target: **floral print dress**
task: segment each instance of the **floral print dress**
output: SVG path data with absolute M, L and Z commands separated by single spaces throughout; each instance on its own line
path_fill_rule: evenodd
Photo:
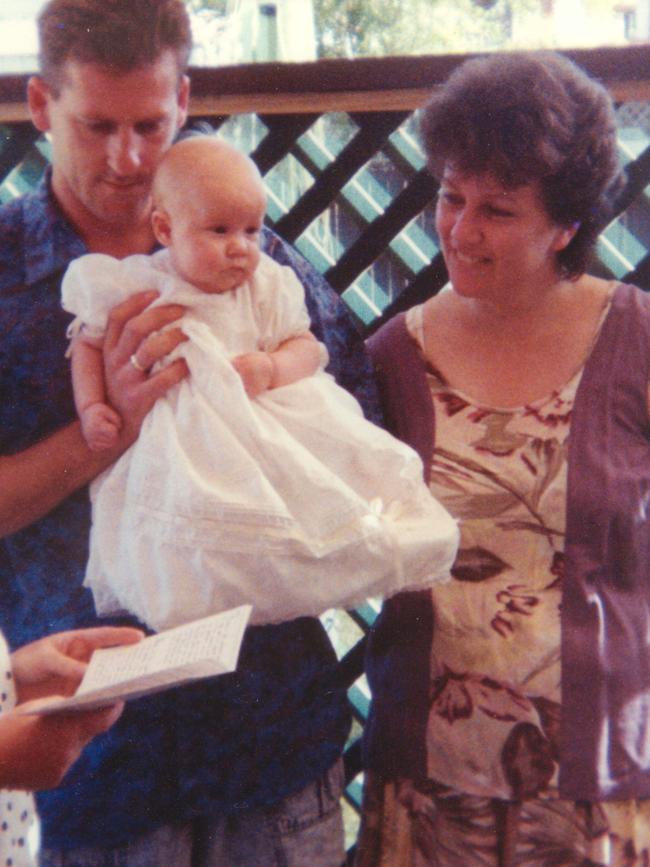
M 461 543 L 451 582 L 432 588 L 435 623 L 431 653 L 430 704 L 427 731 L 427 782 L 383 781 L 370 771 L 366 776 L 364 814 L 356 864 L 366 867 L 413 865 L 487 865 L 583 865 L 650 865 L 650 805 L 646 802 L 573 803 L 559 799 L 556 786 L 561 691 L 560 625 L 568 445 L 571 412 L 582 369 L 561 389 L 534 403 L 509 409 L 484 406 L 447 385 L 438 371 L 429 368 L 428 381 L 435 409 L 436 445 L 431 468 L 431 493 L 460 521 Z M 422 306 L 409 310 L 406 322 L 411 335 L 422 348 Z

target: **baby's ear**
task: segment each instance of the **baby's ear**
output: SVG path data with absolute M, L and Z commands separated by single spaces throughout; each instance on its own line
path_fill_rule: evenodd
M 171 242 L 171 222 L 168 213 L 163 209 L 158 207 L 154 207 L 151 218 L 153 231 L 156 238 L 163 246 L 168 246 Z

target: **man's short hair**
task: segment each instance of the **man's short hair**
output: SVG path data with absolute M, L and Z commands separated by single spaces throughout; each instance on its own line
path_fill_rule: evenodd
M 188 13 L 182 0 L 49 0 L 38 17 L 40 73 L 56 95 L 61 88 L 65 63 L 70 59 L 83 63 L 95 63 L 120 72 L 130 72 L 155 62 L 164 51 L 171 50 L 176 56 L 180 78 L 186 69 L 192 45 L 191 27 Z

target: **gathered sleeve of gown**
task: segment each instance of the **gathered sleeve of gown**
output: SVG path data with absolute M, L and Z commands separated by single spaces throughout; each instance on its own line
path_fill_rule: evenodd
M 286 266 L 280 266 L 263 256 L 254 279 L 255 313 L 257 318 L 260 337 L 259 349 L 266 352 L 272 352 L 285 341 L 309 331 L 311 323 L 305 302 L 304 290 L 292 269 Z M 328 359 L 327 348 L 321 342 L 321 367 L 326 366 Z
M 150 256 L 136 255 L 120 260 L 105 254 L 91 253 L 74 260 L 67 269 L 62 282 L 62 307 L 75 317 L 68 329 L 68 337 L 72 339 L 80 333 L 87 339 L 98 343 L 103 339 L 109 314 L 112 308 L 136 292 L 159 288 L 155 283 L 155 272 L 150 265 Z

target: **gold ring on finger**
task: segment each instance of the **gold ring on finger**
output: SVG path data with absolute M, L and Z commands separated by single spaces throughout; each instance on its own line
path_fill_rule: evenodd
M 133 353 L 130 357 L 129 361 L 133 368 L 134 368 L 138 371 L 143 373 L 147 373 L 147 369 L 141 365 L 137 357 L 136 353 Z

